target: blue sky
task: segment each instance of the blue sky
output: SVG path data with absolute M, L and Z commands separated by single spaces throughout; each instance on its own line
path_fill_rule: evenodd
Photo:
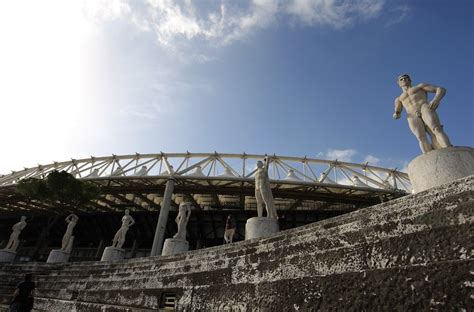
M 364 162 L 400 169 L 420 153 L 417 141 L 408 129 L 405 115 L 399 120 L 392 119 L 394 98 L 400 94 L 395 78 L 402 73 L 410 73 L 414 83 L 426 82 L 445 87 L 448 92 L 437 111 L 454 146 L 474 146 L 474 92 L 474 2 L 466 0 L 377 1 L 373 0 L 349 1 L 296 0 L 280 1 L 214 1 L 122 0 L 100 1 L 2 1 L 0 12 L 0 34 L 3 39 L 0 81 L 4 88 L 0 95 L 2 146 L 0 172 L 5 173 L 37 164 L 96 155 L 168 152 L 193 152 L 262 153 Z

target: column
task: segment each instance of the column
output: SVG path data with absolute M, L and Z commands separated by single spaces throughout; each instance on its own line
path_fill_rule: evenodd
M 151 252 L 149 256 L 155 256 L 160 254 L 163 246 L 165 231 L 169 213 L 173 191 L 174 191 L 174 185 L 175 181 L 173 179 L 169 179 L 166 184 L 165 190 L 158 220 Z

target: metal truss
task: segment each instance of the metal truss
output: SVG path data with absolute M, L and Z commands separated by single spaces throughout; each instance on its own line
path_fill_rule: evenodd
M 102 197 L 92 204 L 97 211 L 119 210 L 119 206 L 131 206 L 139 210 L 158 210 L 165 184 L 168 179 L 174 179 L 176 184 L 173 200 L 175 205 L 184 200 L 191 201 L 197 210 L 225 206 L 253 207 L 256 203 L 253 197 L 254 177 L 257 162 L 266 156 L 251 154 L 197 153 L 187 153 L 170 153 L 123 155 L 116 155 L 58 162 L 17 171 L 5 176 L 0 176 L 0 209 L 25 209 L 33 207 L 37 210 L 51 210 L 45 204 L 32 202 L 27 203 L 13 200 L 12 189 L 20 180 L 28 178 L 44 178 L 53 170 L 69 172 L 79 179 L 89 181 L 100 186 L 102 191 Z M 329 160 L 269 155 L 269 174 L 276 203 L 285 209 L 292 209 L 313 205 L 316 210 L 320 203 L 334 202 L 341 203 L 373 203 L 377 200 L 399 197 L 411 192 L 412 188 L 407 174 L 396 170 L 362 164 L 343 162 L 336 160 Z

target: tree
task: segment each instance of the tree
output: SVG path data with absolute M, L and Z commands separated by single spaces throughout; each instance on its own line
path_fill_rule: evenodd
M 74 207 L 75 209 L 87 203 L 99 195 L 99 191 L 97 187 L 89 183 L 81 181 L 65 171 L 57 171 L 53 171 L 44 179 L 31 178 L 22 180 L 17 184 L 17 193 L 21 194 L 29 199 L 47 202 L 53 204 L 60 204 Z
M 70 174 L 64 171 L 59 172 L 55 170 L 50 173 L 45 179 L 30 178 L 22 180 L 17 184 L 16 192 L 21 195 L 29 199 L 49 203 L 54 206 L 58 204 L 76 210 L 81 206 L 86 204 L 93 199 L 98 197 L 99 193 L 99 189 L 92 184 L 78 180 Z M 61 214 L 57 214 L 49 218 L 46 226 L 42 230 L 35 247 L 31 254 L 32 259 L 38 260 L 39 252 L 43 246 L 47 246 L 47 241 L 50 229 L 56 224 Z M 60 212 L 66 213 L 65 210 Z

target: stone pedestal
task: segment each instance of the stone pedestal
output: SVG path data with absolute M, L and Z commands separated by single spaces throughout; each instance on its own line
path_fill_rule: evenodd
M 246 224 L 245 233 L 245 238 L 246 240 L 263 237 L 271 235 L 271 234 L 279 232 L 279 227 L 278 220 L 265 217 L 254 217 L 247 220 Z
M 70 255 L 71 254 L 60 249 L 52 249 L 47 259 L 46 263 L 61 263 L 68 262 Z
M 174 255 L 185 252 L 189 250 L 189 245 L 188 241 L 181 239 L 169 238 L 164 241 L 163 249 L 161 255 L 164 256 L 170 255 Z
M 434 150 L 419 156 L 409 163 L 408 168 L 408 174 L 415 193 L 416 193 L 465 177 L 469 176 L 474 174 L 474 149 L 469 147 L 449 147 L 444 149 Z
M 11 251 L 6 249 L 2 249 L 1 251 L 0 249 L 0 262 L 13 262 L 16 256 L 16 252 L 15 251 Z
M 125 254 L 125 250 L 123 249 L 118 248 L 109 246 L 105 248 L 102 256 L 101 261 L 119 261 L 124 259 Z

